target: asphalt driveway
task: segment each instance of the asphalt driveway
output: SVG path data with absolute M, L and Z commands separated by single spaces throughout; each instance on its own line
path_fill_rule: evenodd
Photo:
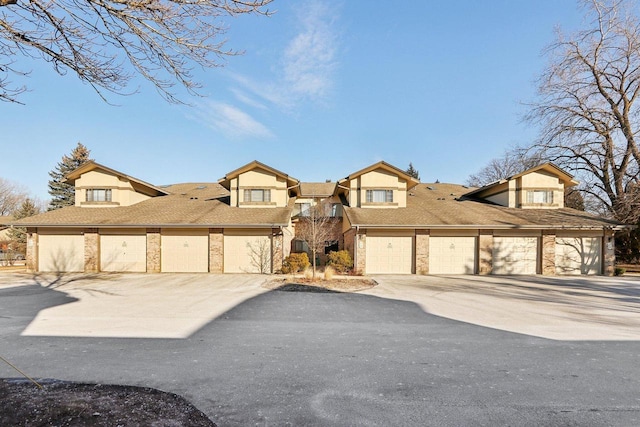
M 221 425 L 640 425 L 640 341 L 574 341 L 552 340 L 446 318 L 425 311 L 429 304 L 443 310 L 452 290 L 466 296 L 460 311 L 481 310 L 470 303 L 474 294 L 462 289 L 477 277 L 420 282 L 417 278 L 379 277 L 380 286 L 364 294 L 317 293 L 266 291 L 260 287 L 261 276 L 163 275 L 127 275 L 56 282 L 48 289 L 42 277 L 36 285 L 30 277 L 0 277 L 0 354 L 34 377 L 149 386 L 183 395 Z M 614 281 L 600 283 L 601 300 L 582 295 L 581 284 L 572 290 L 550 282 L 538 283 L 542 291 L 518 290 L 522 303 L 551 304 L 549 297 L 571 299 L 574 291 L 579 302 L 586 305 L 576 313 L 588 312 L 586 301 L 609 301 L 605 309 L 616 312 L 615 303 L 632 314 L 637 303 L 637 281 L 622 289 Z M 119 315 L 130 320 L 115 327 L 122 334 L 100 335 L 110 321 L 90 318 L 114 319 Z M 506 291 L 489 283 L 477 283 L 490 289 L 508 306 L 513 300 L 503 295 Z M 136 337 L 127 334 L 137 323 L 150 329 Z M 7 366 L 0 366 L 0 377 L 18 376 Z M 91 311 L 72 308 L 94 299 Z M 571 312 L 568 301 L 560 301 L 558 307 Z M 415 293 L 416 303 L 398 293 Z M 60 322 L 46 332 L 46 322 Z M 172 337 L 151 336 L 165 330 Z M 81 328 L 74 324 L 88 322 L 92 328 Z M 67 324 L 60 323 L 66 306 Z M 195 297 L 190 294 L 198 288 L 204 293 Z M 68 331 L 51 333 L 66 324 Z M 484 304 L 486 313 L 495 309 Z

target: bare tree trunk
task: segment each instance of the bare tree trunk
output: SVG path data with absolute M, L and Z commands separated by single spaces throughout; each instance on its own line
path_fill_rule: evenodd
M 625 3 L 611 0 L 590 0 L 589 13 L 593 20 L 592 26 L 567 37 L 559 33 L 557 42 L 549 47 L 550 66 L 541 76 L 538 91 L 540 100 L 532 105 L 526 119 L 541 126 L 541 135 L 534 148 L 545 158 L 575 173 L 582 182 L 581 191 L 604 207 L 609 214 L 622 221 L 633 221 L 628 215 L 636 197 L 630 197 L 631 189 L 636 188 L 640 174 L 640 152 L 635 136 L 640 130 L 640 109 L 634 104 L 640 94 L 640 22 L 631 9 L 625 9 Z

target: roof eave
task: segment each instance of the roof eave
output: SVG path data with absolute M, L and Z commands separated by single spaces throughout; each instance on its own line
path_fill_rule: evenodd
M 578 226 L 556 225 L 516 225 L 518 224 L 509 225 L 499 224 L 501 225 L 457 224 L 448 225 L 444 224 L 437 225 L 431 224 L 378 224 L 356 223 L 351 223 L 352 227 L 368 228 L 403 229 L 480 229 L 484 230 L 491 229 L 516 229 L 539 230 L 597 230 L 610 229 L 616 231 L 621 231 L 627 229 L 635 229 L 636 225 L 613 225 L 591 226 Z
M 20 224 L 19 227 L 32 228 L 116 228 L 121 229 L 138 228 L 256 228 L 279 227 L 285 227 L 289 225 L 288 222 L 270 222 L 268 223 L 245 224 L 231 223 L 213 223 L 191 224 L 170 223 L 160 224 L 107 224 L 85 223 L 48 224 Z
M 166 195 L 171 194 L 154 185 L 116 170 L 103 165 L 94 161 L 88 161 L 66 175 L 64 179 L 65 182 L 70 180 L 74 181 L 82 175 L 82 174 L 98 168 L 117 176 L 125 178 L 130 181 L 154 191 L 160 195 Z

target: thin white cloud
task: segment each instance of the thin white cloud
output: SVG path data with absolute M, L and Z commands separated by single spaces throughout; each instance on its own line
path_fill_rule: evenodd
M 195 119 L 215 130 L 220 132 L 232 139 L 238 139 L 255 138 L 260 139 L 273 138 L 274 134 L 265 126 L 243 111 L 236 107 L 226 103 L 212 101 L 208 101 L 195 107 L 194 111 L 196 116 Z
M 246 76 L 238 74 L 232 74 L 231 77 L 244 88 L 263 100 L 274 105 L 287 108 L 291 106 L 291 102 L 290 97 L 287 93 L 286 88 L 281 88 L 278 84 L 259 82 Z
M 301 102 L 306 100 L 314 102 L 320 102 L 326 99 L 332 89 L 335 70 L 337 65 L 338 37 L 339 32 L 336 28 L 337 13 L 319 0 L 312 0 L 296 6 L 296 26 L 298 30 L 291 40 L 284 49 L 279 65 L 279 73 L 274 82 L 261 82 L 243 75 L 237 75 L 232 76 L 242 87 L 256 96 L 280 108 L 291 109 Z
M 279 66 L 273 81 L 261 81 L 245 75 L 229 74 L 239 87 L 229 88 L 237 101 L 249 109 L 264 110 L 274 107 L 291 112 L 303 102 L 322 102 L 328 97 L 332 88 L 337 59 L 339 31 L 335 28 L 338 15 L 333 2 L 331 8 L 320 0 L 310 0 L 295 6 L 295 34 L 284 48 L 278 62 Z M 274 138 L 273 132 L 242 109 L 227 102 L 211 101 L 197 105 L 190 117 L 232 139 L 256 138 L 261 139 Z
M 328 6 L 318 1 L 312 1 L 297 8 L 296 14 L 299 21 L 300 31 L 290 42 L 284 52 L 284 82 L 290 89 L 295 97 L 307 98 L 313 100 L 323 99 L 331 88 L 333 84 L 332 78 L 336 62 L 337 40 L 334 24 L 335 20 Z
M 246 105 L 263 110 L 267 109 L 266 105 L 258 101 L 254 98 L 250 96 L 245 92 L 241 90 L 236 88 L 232 88 L 231 91 L 234 95 L 236 99 Z

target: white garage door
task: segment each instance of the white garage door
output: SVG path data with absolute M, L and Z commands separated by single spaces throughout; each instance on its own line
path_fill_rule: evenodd
M 556 274 L 563 275 L 596 274 L 601 274 L 601 238 L 597 237 L 557 237 L 556 240 L 555 252 Z
M 209 241 L 208 230 L 197 230 L 163 229 L 161 232 L 161 272 L 208 272 L 209 268 Z
M 413 237 L 409 235 L 405 236 L 390 236 L 371 234 L 366 235 L 366 264 L 365 269 L 367 274 L 411 274 L 413 263 Z
M 271 230 L 225 230 L 223 247 L 224 273 L 271 273 Z
M 146 232 L 143 230 L 136 231 L 126 230 L 119 231 L 115 230 L 100 230 L 100 267 L 101 271 L 116 272 L 120 271 L 137 272 L 146 272 Z
M 84 237 L 80 231 L 74 234 L 44 234 L 47 232 L 39 234 L 38 241 L 39 254 L 38 259 L 38 267 L 39 271 L 72 272 L 84 271 Z
M 431 236 L 429 240 L 429 274 L 475 274 L 476 237 L 437 237 Z
M 534 237 L 494 237 L 494 243 L 492 259 L 493 267 L 492 274 L 503 275 L 508 275 L 512 274 L 519 275 L 537 274 L 538 242 L 538 238 Z

